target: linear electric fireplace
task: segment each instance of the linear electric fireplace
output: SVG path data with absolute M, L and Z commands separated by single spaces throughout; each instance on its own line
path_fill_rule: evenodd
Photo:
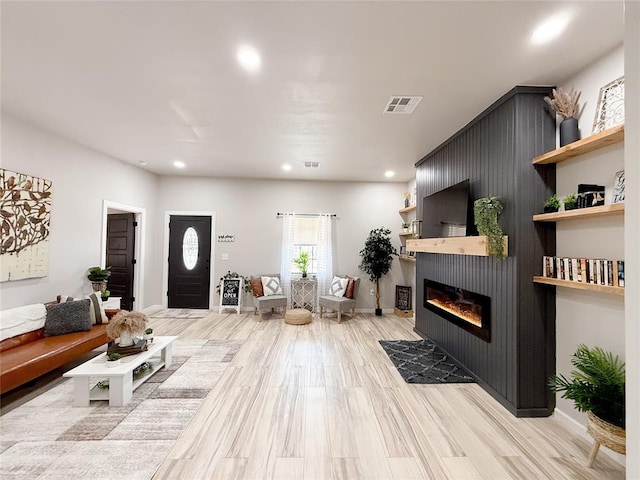
M 425 297 L 424 302 L 424 307 L 471 333 L 488 342 L 490 341 L 490 297 L 437 282 L 425 279 L 424 284 Z

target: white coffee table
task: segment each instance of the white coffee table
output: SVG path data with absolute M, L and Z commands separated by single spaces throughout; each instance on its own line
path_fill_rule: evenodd
M 149 345 L 147 351 L 135 355 L 125 356 L 120 360 L 120 364 L 114 367 L 107 367 L 106 353 L 101 354 L 71 370 L 62 376 L 74 378 L 74 405 L 84 407 L 89 406 L 90 400 L 109 400 L 109 406 L 122 406 L 131 400 L 133 391 L 161 368 L 170 366 L 172 362 L 172 343 L 178 336 L 156 336 L 153 343 Z M 133 371 L 145 362 L 152 363 L 153 369 L 149 374 L 135 380 L 133 378 Z M 108 380 L 109 389 L 101 389 L 96 386 L 97 381 Z M 93 378 L 94 384 L 90 383 Z

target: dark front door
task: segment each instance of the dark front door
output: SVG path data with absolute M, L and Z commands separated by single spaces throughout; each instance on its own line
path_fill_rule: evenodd
M 135 257 L 135 230 L 136 224 L 133 212 L 122 214 L 107 214 L 106 265 L 111 267 L 111 275 L 108 279 L 108 289 L 112 297 L 121 297 L 121 308 L 129 311 L 133 310 L 133 288 Z
M 209 308 L 211 236 L 211 216 L 175 216 L 170 217 L 169 230 L 168 308 Z

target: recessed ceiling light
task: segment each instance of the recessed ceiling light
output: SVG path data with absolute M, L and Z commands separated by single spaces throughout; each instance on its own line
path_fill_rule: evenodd
M 286 171 L 290 171 L 292 170 L 292 166 L 289 164 L 283 164 L 282 167 L 283 170 Z
M 237 60 L 242 67 L 247 71 L 251 73 L 257 72 L 261 66 L 261 58 L 257 50 L 252 47 L 248 46 L 241 46 L 237 52 Z
M 141 160 L 139 161 L 139 165 L 144 166 L 145 166 L 149 163 L 147 161 Z
M 185 163 L 179 160 L 177 160 L 173 162 L 173 166 L 180 169 L 185 168 Z
M 394 176 L 395 174 L 395 172 L 391 170 L 389 170 L 384 173 L 385 177 L 390 178 Z
M 541 22 L 535 29 L 531 37 L 531 42 L 535 45 L 540 45 L 548 43 L 558 37 L 565 29 L 569 22 L 569 15 L 565 13 L 557 14 Z

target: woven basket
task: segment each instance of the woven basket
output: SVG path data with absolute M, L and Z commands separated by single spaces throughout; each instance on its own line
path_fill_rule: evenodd
M 626 454 L 626 431 L 622 428 L 604 421 L 591 412 L 587 412 L 588 420 L 588 433 L 593 437 L 595 441 L 617 453 Z

